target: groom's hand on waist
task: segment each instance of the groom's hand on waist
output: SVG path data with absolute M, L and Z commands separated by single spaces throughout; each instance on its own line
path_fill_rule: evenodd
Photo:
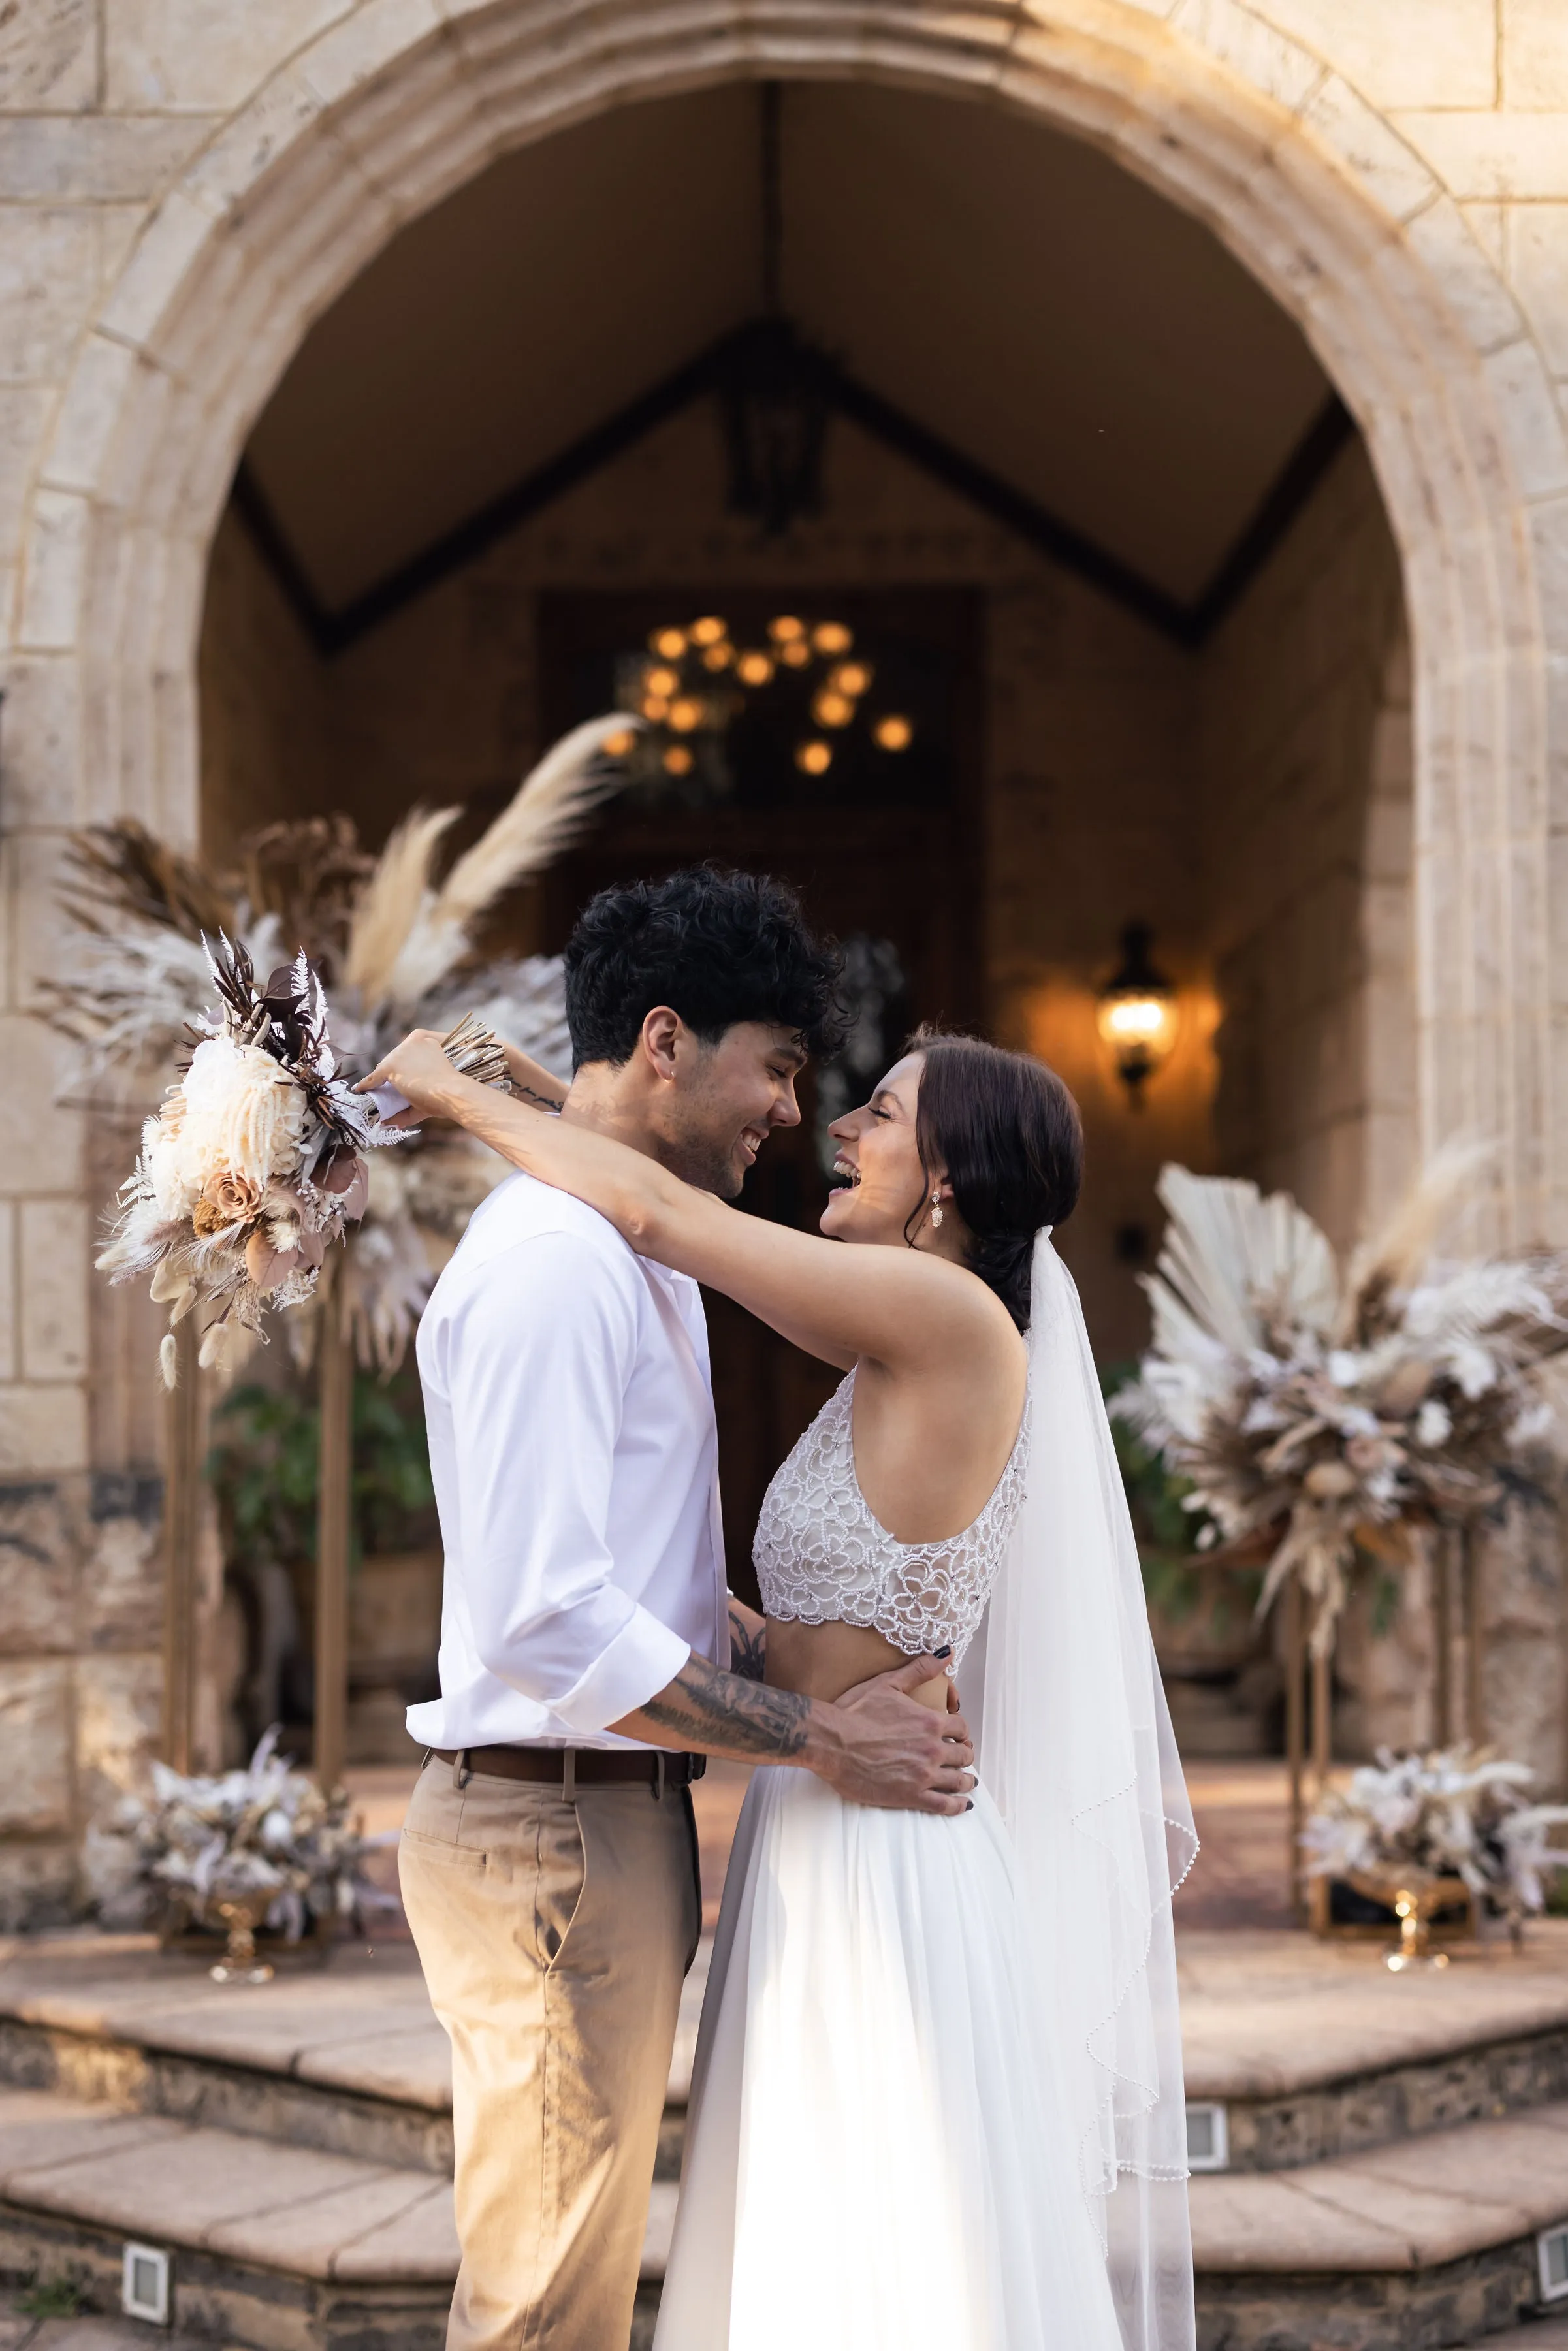
M 846 1691 L 828 1712 L 846 1718 L 847 1745 L 835 1768 L 812 1765 L 847 1800 L 871 1805 L 955 1814 L 971 1808 L 970 1792 L 975 1784 L 973 1740 L 950 1684 L 945 1713 L 915 1699 L 911 1693 L 944 1676 L 943 1659 L 924 1654 Z
M 969 1808 L 975 1755 L 968 1730 L 950 1695 L 948 1712 L 939 1712 L 908 1694 L 943 1676 L 943 1659 L 923 1655 L 853 1687 L 833 1704 L 746 1679 L 718 1668 L 694 1654 L 674 1680 L 634 1712 L 608 1726 L 613 1731 L 651 1744 L 724 1755 L 756 1762 L 787 1762 L 811 1770 L 851 1802 L 954 1815 Z

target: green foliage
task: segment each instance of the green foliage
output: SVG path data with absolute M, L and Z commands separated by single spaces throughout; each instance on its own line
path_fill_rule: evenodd
M 1186 1510 L 1183 1501 L 1193 1490 L 1190 1481 L 1171 1474 L 1158 1453 L 1145 1445 L 1126 1422 L 1113 1416 L 1109 1423 L 1129 1505 L 1149 1604 L 1177 1623 L 1191 1614 L 1197 1602 L 1197 1551 L 1199 1531 L 1207 1522 L 1206 1514 Z M 1107 1400 L 1137 1378 L 1137 1365 L 1120 1363 L 1102 1373 L 1102 1390 Z M 1226 1628 L 1216 1624 L 1217 1635 Z
M 79 2280 L 70 2275 L 61 2275 L 44 2280 L 36 2279 L 16 2296 L 16 2308 L 20 2314 L 37 2321 L 74 2317 L 81 2313 L 83 2305 L 83 2289 Z
M 231 1395 L 214 1415 L 214 1441 L 206 1467 L 220 1509 L 230 1561 L 309 1560 L 315 1558 L 319 1419 L 317 1405 L 296 1392 L 248 1384 Z M 353 1402 L 353 1556 L 409 1544 L 409 1520 L 427 1512 L 434 1501 L 425 1435 L 416 1384 L 405 1378 L 387 1386 L 367 1374 L 356 1374 Z

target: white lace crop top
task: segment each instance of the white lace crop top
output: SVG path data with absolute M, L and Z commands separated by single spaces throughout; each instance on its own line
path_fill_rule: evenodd
M 767 1491 L 758 1522 L 753 1552 L 764 1613 L 772 1619 L 813 1624 L 838 1622 L 873 1628 L 908 1656 L 951 1645 L 953 1671 L 977 1630 L 1022 1499 L 1030 1417 L 1028 1404 L 1012 1453 L 987 1504 L 967 1531 L 940 1541 L 913 1544 L 899 1541 L 874 1519 L 859 1487 L 853 1456 L 852 1416 L 854 1374 L 852 1370 L 778 1470 Z

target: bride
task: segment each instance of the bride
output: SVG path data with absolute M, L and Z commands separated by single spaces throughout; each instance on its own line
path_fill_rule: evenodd
M 694 2072 L 681 2198 L 655 2341 L 665 2351 L 1192 2351 L 1194 2325 L 1171 1894 L 1197 1849 L 1149 1636 L 1134 1541 L 1075 1288 L 1051 1239 L 1077 1200 L 1082 1155 L 1076 1105 L 1052 1071 L 976 1040 L 920 1032 L 864 1106 L 833 1125 L 839 1179 L 817 1238 L 739 1212 L 619 1143 L 455 1075 L 433 1036 L 417 1031 L 374 1074 L 425 1113 L 453 1117 L 517 1166 L 591 1204 L 642 1254 L 721 1290 L 846 1376 L 768 1488 L 754 1549 L 765 1620 L 741 1610 L 768 1683 L 829 1700 L 913 1654 L 948 1652 L 976 1736 L 977 1782 L 958 1817 L 861 1808 L 789 1765 L 755 1771 L 730 1859 Z M 516 1054 L 513 1076 L 548 1098 L 552 1082 Z M 951 1677 L 918 1693 L 935 1708 L 956 1706 Z

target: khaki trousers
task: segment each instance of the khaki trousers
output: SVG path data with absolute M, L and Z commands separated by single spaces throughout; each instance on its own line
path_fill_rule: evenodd
M 582 1788 L 570 1803 L 555 1788 L 475 1774 L 460 1789 L 453 1765 L 432 1760 L 418 1781 L 400 1843 L 402 1898 L 435 2011 L 452 2041 L 456 2210 L 462 2260 L 448 2326 L 447 2351 L 626 2351 L 682 1981 L 696 1949 L 702 1917 L 690 1795 L 632 1783 Z

